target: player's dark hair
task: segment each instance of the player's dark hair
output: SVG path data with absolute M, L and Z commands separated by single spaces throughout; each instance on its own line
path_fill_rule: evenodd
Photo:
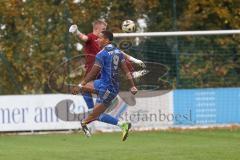
M 109 31 L 102 31 L 103 36 L 109 40 L 109 41 L 113 41 L 113 33 Z

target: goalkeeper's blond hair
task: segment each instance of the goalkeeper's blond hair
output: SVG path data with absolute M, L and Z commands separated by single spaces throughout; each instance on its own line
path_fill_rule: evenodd
M 94 28 L 95 28 L 99 25 L 105 25 L 107 28 L 107 23 L 103 20 L 99 19 L 97 20 L 92 23 L 93 27 Z

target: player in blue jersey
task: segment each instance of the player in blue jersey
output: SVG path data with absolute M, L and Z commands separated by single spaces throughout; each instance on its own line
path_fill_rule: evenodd
M 135 86 L 131 73 L 126 65 L 124 56 L 122 52 L 110 42 L 113 40 L 113 34 L 108 31 L 103 31 L 100 35 L 98 41 L 102 49 L 96 56 L 95 62 L 91 70 L 80 84 L 79 87 L 75 87 L 72 92 L 74 94 L 78 94 L 79 92 L 86 93 L 84 92 L 95 93 L 98 95 L 96 104 L 94 107 L 93 112 L 88 115 L 88 117 L 81 122 L 82 128 L 84 132 L 87 136 L 91 135 L 87 126 L 87 124 L 91 123 L 92 121 L 99 120 L 106 123 L 119 126 L 122 130 L 123 134 L 122 136 L 122 140 L 125 141 L 128 135 L 128 132 L 131 127 L 131 124 L 126 122 L 122 123 L 115 118 L 108 114 L 104 113 L 105 111 L 110 105 L 112 101 L 117 95 L 119 92 L 119 79 L 118 81 L 119 67 L 125 72 L 128 79 L 132 86 L 130 90 L 132 94 L 136 94 L 138 90 Z M 94 79 L 99 72 L 101 72 L 101 76 L 100 79 L 94 80 Z
M 77 36 L 79 39 L 85 42 L 83 48 L 86 61 L 85 67 L 86 71 L 86 74 L 89 73 L 95 61 L 95 57 L 97 53 L 101 50 L 99 45 L 97 42 L 99 35 L 102 31 L 106 30 L 107 24 L 105 21 L 101 20 L 97 20 L 93 22 L 93 32 L 86 35 L 80 32 L 75 24 L 70 26 L 69 31 L 70 32 Z M 146 67 L 143 61 L 137 59 L 123 52 L 124 56 L 125 54 L 126 63 L 130 71 L 133 73 L 134 77 L 142 76 L 138 73 L 140 72 L 134 72 L 134 69 L 131 62 L 135 63 L 144 68 Z M 94 102 L 93 101 L 92 96 L 90 93 L 86 93 L 82 95 L 87 105 L 89 113 L 90 112 L 91 112 L 94 106 Z M 124 103 L 125 102 L 132 105 L 135 104 L 135 100 L 130 94 L 130 100 L 127 99 L 129 98 L 124 98 L 127 96 L 121 96 L 121 99 L 124 99 Z M 116 107 L 113 103 L 112 109 L 113 108 Z M 118 100 L 117 96 L 116 99 L 117 100 Z

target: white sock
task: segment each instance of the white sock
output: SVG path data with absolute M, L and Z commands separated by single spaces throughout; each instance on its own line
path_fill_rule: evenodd
M 117 124 L 117 126 L 121 127 L 122 124 L 126 122 L 125 121 L 121 121 L 119 120 Z

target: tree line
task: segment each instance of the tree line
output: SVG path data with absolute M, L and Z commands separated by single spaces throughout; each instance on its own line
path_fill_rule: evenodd
M 153 0 L 143 1 L 137 0 L 121 1 L 115 0 L 111 1 L 105 0 L 1 0 L 0 3 L 0 58 L 0 94 L 23 94 L 46 93 L 51 92 L 48 87 L 48 76 L 55 66 L 67 58 L 82 54 L 75 46 L 77 39 L 68 33 L 69 26 L 74 23 L 78 25 L 81 32 L 86 33 L 91 32 L 91 23 L 95 20 L 101 18 L 107 21 L 109 29 L 114 32 L 121 32 L 121 24 L 123 20 L 130 19 L 136 21 L 139 19 L 144 19 L 147 25 L 144 32 L 165 31 L 172 31 L 207 30 L 240 29 L 240 4 L 238 0 L 203 0 L 199 1 L 185 0 L 178 1 L 176 0 Z M 235 87 L 240 86 L 239 78 L 240 70 L 239 45 L 240 39 L 240 35 L 228 35 L 230 36 L 186 37 L 182 38 L 176 37 L 169 39 L 161 39 L 153 42 L 151 39 L 140 42 L 147 48 L 147 52 L 140 52 L 144 60 L 154 60 L 170 66 L 171 71 L 168 77 L 176 88 L 228 87 Z

